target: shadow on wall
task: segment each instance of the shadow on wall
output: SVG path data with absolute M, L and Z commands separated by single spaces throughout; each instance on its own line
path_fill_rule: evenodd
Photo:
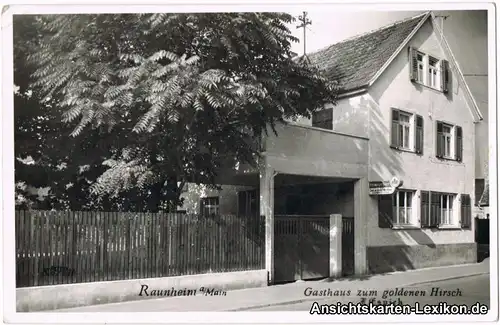
M 389 228 L 383 228 L 379 227 L 378 197 L 370 196 L 369 221 L 368 240 L 367 259 L 370 273 L 380 273 L 396 271 L 401 271 L 423 267 L 421 260 L 426 260 L 426 256 L 419 256 L 419 252 L 423 251 L 427 254 L 437 249 L 433 239 L 425 232 L 420 229 L 402 230 L 396 230 Z M 390 110 L 390 107 L 379 107 L 379 97 L 370 96 L 361 96 L 360 106 L 370 111 L 370 160 L 369 181 L 388 181 L 391 177 L 396 176 L 404 181 L 405 175 L 413 173 L 405 169 L 402 155 L 415 155 L 390 148 L 390 142 L 391 128 L 390 111 L 382 115 L 381 110 Z M 401 71 L 399 67 L 395 69 L 387 69 L 383 76 L 379 79 L 381 84 L 380 96 L 386 91 L 392 91 L 389 87 L 396 76 Z M 379 242 L 379 237 L 385 246 L 376 246 L 372 243 Z M 421 249 L 414 250 L 421 245 Z M 402 65 L 401 69 L 408 68 Z

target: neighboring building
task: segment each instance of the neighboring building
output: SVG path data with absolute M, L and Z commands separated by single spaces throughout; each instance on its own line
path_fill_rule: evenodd
M 205 214 L 235 214 L 241 216 L 260 213 L 266 216 L 266 267 L 271 282 L 346 274 L 352 273 L 339 269 L 354 265 L 352 271 L 357 274 L 375 273 L 435 266 L 476 262 L 476 252 L 471 207 L 474 201 L 475 155 L 475 126 L 481 119 L 481 115 L 432 13 L 426 13 L 327 47 L 307 56 L 312 61 L 343 86 L 338 104 L 315 114 L 311 120 L 303 119 L 277 127 L 278 136 L 270 135 L 263 139 L 264 152 L 259 171 L 242 167 L 233 173 L 224 172 L 223 191 L 210 191 L 202 186 L 190 185 L 183 210 Z M 320 219 L 330 215 L 330 232 Z M 355 232 L 353 244 L 343 236 L 347 233 Z M 343 234 L 333 230 L 343 224 Z
M 444 18 L 441 23 L 441 28 L 452 51 L 460 69 L 483 117 L 483 121 L 476 124 L 476 148 L 475 152 L 476 158 L 475 179 L 476 195 L 474 215 L 480 218 L 487 218 L 489 214 L 489 191 L 487 178 L 488 174 L 489 147 L 488 124 L 488 51 L 487 10 L 473 10 L 463 11 L 457 10 L 455 11 L 439 11 L 435 14 Z

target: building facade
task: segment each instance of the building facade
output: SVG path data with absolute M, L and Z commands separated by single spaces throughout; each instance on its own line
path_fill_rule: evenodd
M 335 227 L 348 224 L 330 219 L 330 251 L 344 252 L 330 257 L 328 275 L 340 276 L 345 258 L 352 258 L 354 274 L 377 273 L 426 267 L 476 262 L 476 250 L 471 208 L 474 202 L 475 156 L 475 131 L 481 115 L 438 25 L 439 18 L 429 12 L 329 46 L 307 57 L 342 85 L 342 93 L 337 104 L 314 114 L 312 118 L 292 121 L 277 128 L 277 136 L 271 134 L 262 141 L 264 149 L 259 170 L 241 167 L 238 171 L 224 173 L 222 191 L 210 190 L 201 185 L 191 185 L 183 195 L 185 202 L 181 209 L 187 213 L 248 215 L 259 213 L 266 216 L 266 266 L 270 282 L 286 279 L 276 264 L 283 263 L 280 241 L 284 234 L 279 223 L 282 217 L 310 220 L 311 216 L 340 216 L 353 222 L 353 245 L 349 252 L 344 249 L 343 231 L 336 232 Z

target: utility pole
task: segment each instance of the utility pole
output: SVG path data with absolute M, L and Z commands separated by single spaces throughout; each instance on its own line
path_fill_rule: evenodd
M 306 51 L 306 31 L 307 25 L 311 25 L 312 23 L 312 21 L 311 20 L 307 18 L 307 11 L 306 13 L 304 10 L 303 15 L 299 16 L 298 20 L 302 23 L 295 28 L 303 28 L 303 33 L 304 55 L 305 57 Z

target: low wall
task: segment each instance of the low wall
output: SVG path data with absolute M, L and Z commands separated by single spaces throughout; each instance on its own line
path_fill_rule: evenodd
M 367 256 L 369 273 L 384 273 L 396 271 L 403 271 L 413 269 L 472 263 L 477 263 L 477 247 L 476 243 L 459 243 L 455 244 L 417 245 L 373 246 L 367 247 Z
M 16 308 L 17 312 L 39 311 L 59 309 L 118 302 L 147 299 L 162 298 L 152 296 L 152 290 L 197 290 L 197 295 L 202 293 L 198 290 L 202 287 L 221 291 L 267 286 L 267 270 L 253 270 L 248 271 L 204 274 L 172 277 L 97 282 L 76 284 L 68 284 L 22 288 L 16 289 Z M 150 296 L 140 295 L 143 285 L 147 285 L 147 291 Z

